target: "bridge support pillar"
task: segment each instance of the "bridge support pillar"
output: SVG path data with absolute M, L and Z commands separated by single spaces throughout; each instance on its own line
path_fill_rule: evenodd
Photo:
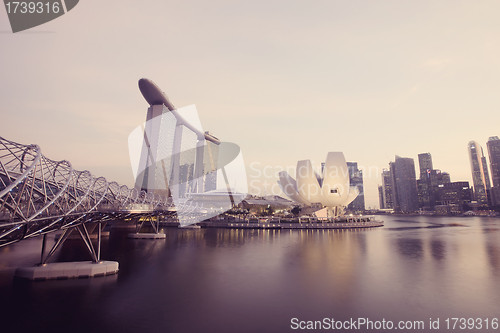
M 51 263 L 41 266 L 21 267 L 16 270 L 15 277 L 24 279 L 33 280 L 63 279 L 78 278 L 95 277 L 115 274 L 119 271 L 119 266 L 118 262 L 112 261 L 102 261 L 98 263 L 90 261 L 85 261 L 81 262 L 63 262 Z
M 103 225 L 100 221 L 97 225 L 97 246 L 94 248 L 85 223 L 68 229 L 65 229 L 46 256 L 44 255 L 46 244 L 46 236 L 45 234 L 42 243 L 41 260 L 40 264 L 34 266 L 18 268 L 15 273 L 15 277 L 31 280 L 64 279 L 75 278 L 94 277 L 115 274 L 119 271 L 119 262 L 111 261 L 100 261 L 101 250 L 100 250 Z M 75 228 L 77 230 L 88 251 L 93 261 L 46 263 L 66 240 Z
M 143 216 L 142 220 L 139 219 L 140 223 L 137 223 L 136 232 L 137 233 L 132 233 L 128 234 L 128 238 L 139 239 L 165 239 L 166 235 L 159 232 L 160 231 L 159 226 L 159 220 L 160 220 L 159 216 L 156 216 L 156 220 L 153 215 L 149 215 L 144 217 Z M 155 232 L 153 233 L 140 233 L 140 231 L 145 222 L 149 222 L 149 223 L 153 228 Z

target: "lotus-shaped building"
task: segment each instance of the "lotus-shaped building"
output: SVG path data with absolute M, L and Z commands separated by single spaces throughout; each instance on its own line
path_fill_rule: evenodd
M 280 172 L 278 183 L 284 193 L 291 199 L 298 203 L 308 206 L 322 207 L 327 209 L 328 217 L 336 217 L 343 213 L 345 207 L 355 199 L 359 193 L 356 187 L 350 185 L 349 173 L 347 163 L 342 152 L 329 152 L 321 175 L 314 170 L 310 160 L 302 160 L 297 162 L 296 175 L 296 179 L 294 179 L 285 171 Z

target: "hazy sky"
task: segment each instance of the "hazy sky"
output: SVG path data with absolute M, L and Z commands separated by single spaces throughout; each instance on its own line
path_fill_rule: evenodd
M 488 136 L 500 135 L 499 93 L 500 83 L 500 1 L 216 1 L 192 1 L 82 0 L 72 11 L 53 21 L 25 32 L 12 34 L 5 9 L 0 10 L 0 136 L 21 143 L 38 143 L 47 157 L 56 160 L 67 159 L 78 169 L 88 169 L 94 174 L 129 185 L 134 184 L 128 154 L 127 138 L 131 131 L 145 120 L 147 104 L 137 87 L 138 79 L 145 77 L 155 81 L 178 107 L 196 104 L 203 127 L 225 141 L 237 143 L 242 150 L 250 182 L 268 165 L 268 172 L 294 166 L 298 160 L 311 158 L 319 166 L 328 151 L 342 151 L 348 161 L 356 161 L 365 168 L 366 206 L 378 206 L 377 186 L 380 182 L 380 173 L 396 155 L 414 158 L 418 169 L 417 153 L 432 153 L 434 167 L 450 173 L 452 181 L 472 180 L 466 145 L 471 140 L 479 141 L 485 151 Z M 262 187 L 263 178 L 252 183 Z M 275 184 L 276 178 L 270 176 L 268 183 Z

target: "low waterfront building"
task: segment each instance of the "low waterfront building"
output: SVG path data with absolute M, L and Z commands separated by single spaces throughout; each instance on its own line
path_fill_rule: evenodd
M 459 182 L 454 182 L 442 184 L 439 188 L 439 201 L 441 205 L 456 205 L 464 208 L 464 204 L 470 203 L 472 198 L 472 191 L 469 186 L 469 182 L 465 181 Z
M 241 202 L 238 206 L 239 208 L 248 210 L 249 213 L 258 215 L 265 214 L 272 215 L 272 213 L 279 214 L 283 214 L 289 212 L 293 207 L 293 202 L 279 196 L 269 196 L 271 197 L 260 198 L 256 198 L 248 197 Z
M 449 204 L 447 205 L 436 205 L 435 208 L 435 214 L 437 215 L 441 215 L 445 216 L 450 215 L 459 215 L 463 213 L 463 207 L 460 205 L 453 204 Z

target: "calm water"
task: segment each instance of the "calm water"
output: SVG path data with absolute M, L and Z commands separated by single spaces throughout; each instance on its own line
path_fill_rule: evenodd
M 440 331 L 445 331 L 445 319 L 451 317 L 478 318 L 500 318 L 500 219 L 475 217 L 449 218 L 383 216 L 386 226 L 374 229 L 335 231 L 294 231 L 209 229 L 191 230 L 165 229 L 167 240 L 131 240 L 126 238 L 127 231 L 114 231 L 103 244 L 103 259 L 120 261 L 119 275 L 91 279 L 33 282 L 13 280 L 15 267 L 38 263 L 41 239 L 33 239 L 0 249 L 0 332 L 297 332 L 291 329 L 291 318 L 305 321 L 332 318 L 339 320 L 362 317 L 375 321 L 385 319 L 397 323 L 401 320 L 424 321 L 425 329 L 419 332 L 429 331 L 429 319 L 440 319 Z M 67 241 L 57 261 L 88 260 L 82 247 L 75 241 Z M 482 329 L 465 331 L 486 332 Z

